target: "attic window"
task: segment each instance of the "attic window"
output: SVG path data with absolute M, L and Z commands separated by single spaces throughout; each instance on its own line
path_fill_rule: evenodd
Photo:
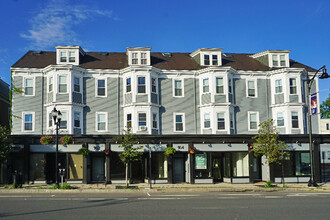
M 218 64 L 218 55 L 214 54 L 204 54 L 204 65 L 207 66 L 217 66 Z
M 66 52 L 65 51 L 61 51 L 60 54 L 60 62 L 66 62 L 67 61 Z
M 274 67 L 285 67 L 286 65 L 286 58 L 284 54 L 273 54 L 272 57 L 272 63 Z
M 69 51 L 69 62 L 75 62 L 75 52 L 73 51 Z

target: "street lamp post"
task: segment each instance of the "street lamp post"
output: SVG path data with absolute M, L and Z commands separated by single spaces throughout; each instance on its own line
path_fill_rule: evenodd
M 315 72 L 314 76 L 310 79 L 308 73 L 307 74 L 307 83 L 308 91 L 307 89 L 308 94 L 307 95 L 308 99 L 307 103 L 308 107 L 308 122 L 309 138 L 309 142 L 310 160 L 311 174 L 310 179 L 308 183 L 308 186 L 318 186 L 315 180 L 314 173 L 314 167 L 313 148 L 314 150 L 312 139 L 312 133 L 311 114 L 312 116 L 311 109 L 311 87 L 314 80 L 319 71 L 323 70 L 323 72 L 321 76 L 318 78 L 322 79 L 329 78 L 330 76 L 327 74 L 325 65 L 323 66 Z
M 59 185 L 58 178 L 58 171 L 59 173 L 58 166 L 58 132 L 60 125 L 62 115 L 60 111 L 57 111 L 55 107 L 54 108 L 51 113 L 52 117 L 53 117 L 54 123 L 56 127 L 56 146 L 55 163 L 55 179 L 57 187 Z

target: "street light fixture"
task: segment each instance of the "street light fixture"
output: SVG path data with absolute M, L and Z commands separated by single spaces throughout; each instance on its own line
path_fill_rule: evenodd
M 308 95 L 307 93 L 308 101 L 307 100 L 308 108 L 308 120 L 309 138 L 309 142 L 310 160 L 311 174 L 310 179 L 308 183 L 308 186 L 314 186 L 314 187 L 318 186 L 318 185 L 315 180 L 314 173 L 314 167 L 313 148 L 314 150 L 312 139 L 312 133 L 311 114 L 311 93 L 311 87 L 314 80 L 314 79 L 319 72 L 319 71 L 323 70 L 323 72 L 321 76 L 318 78 L 323 79 L 325 79 L 330 77 L 326 71 L 326 69 L 325 65 L 323 66 L 315 72 L 314 76 L 310 79 L 308 73 L 307 74 L 307 81 L 308 91 L 307 89 Z
M 51 113 L 52 117 L 53 117 L 54 123 L 56 127 L 56 148 L 55 163 L 55 179 L 57 187 L 59 185 L 58 178 L 58 146 L 58 131 L 60 127 L 60 124 L 62 116 L 61 112 L 56 110 L 56 108 L 55 106 Z

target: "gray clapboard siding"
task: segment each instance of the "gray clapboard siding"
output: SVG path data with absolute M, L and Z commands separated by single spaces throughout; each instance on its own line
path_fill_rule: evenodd
M 69 94 L 67 93 L 65 94 L 56 94 L 56 102 L 69 102 Z
M 201 96 L 202 101 L 202 105 L 206 104 L 210 104 L 211 100 L 211 94 L 209 93 L 205 93 L 207 94 L 202 94 L 202 98 Z
M 226 96 L 224 95 L 215 95 L 215 103 L 225 103 L 226 101 Z
M 81 129 L 79 128 L 74 128 L 74 134 L 81 134 Z
M 51 92 L 47 94 L 47 102 L 49 103 L 53 102 L 53 92 Z
M 284 103 L 284 94 L 275 94 L 275 104 L 280 104 Z
M 125 94 L 125 104 L 131 104 L 132 102 L 132 93 L 129 93 Z
M 151 93 L 151 102 L 155 104 L 158 104 L 158 95 L 153 93 Z
M 159 79 L 160 83 L 160 103 L 163 107 L 160 110 L 160 119 L 161 117 L 160 126 L 160 131 L 164 134 L 173 134 L 174 126 L 174 112 L 179 113 L 185 113 L 185 133 L 189 134 L 196 133 L 195 122 L 196 121 L 194 111 L 195 107 L 194 104 L 194 79 L 190 79 L 184 79 L 184 97 L 179 98 L 177 97 L 173 97 L 172 92 L 172 79 Z
M 136 102 L 139 103 L 147 103 L 148 101 L 148 95 L 146 94 L 140 95 L 142 94 L 138 94 L 137 96 L 136 94 Z
M 246 85 L 245 80 L 234 80 L 235 84 L 236 92 L 235 90 L 236 98 L 236 102 L 238 106 L 235 109 L 237 134 L 254 134 L 258 131 L 248 131 L 248 112 L 250 111 L 259 112 L 259 122 L 269 119 L 269 97 L 270 91 L 267 87 L 268 81 L 263 79 L 258 79 L 257 82 L 258 90 L 260 91 L 257 98 L 252 98 L 246 97 Z

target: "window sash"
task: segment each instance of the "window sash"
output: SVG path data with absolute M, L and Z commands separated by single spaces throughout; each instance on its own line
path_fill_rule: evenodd
M 175 131 L 183 131 L 183 115 L 178 115 L 180 114 L 176 115 L 175 116 Z
M 64 51 L 60 52 L 60 62 L 66 62 L 67 61 L 66 52 L 62 52 Z
M 78 127 L 79 129 L 80 125 L 80 113 L 74 113 L 74 127 Z
M 255 96 L 255 81 L 248 81 L 248 96 L 253 97 Z
M 155 93 L 156 93 L 156 79 L 154 78 L 151 79 L 152 83 L 152 92 Z
M 280 78 L 279 80 L 275 80 L 275 92 L 278 93 L 282 93 L 282 81 Z
M 97 93 L 98 96 L 105 96 L 105 81 L 103 78 L 102 80 L 98 80 L 98 84 Z
M 216 55 L 212 55 L 212 65 L 218 65 L 218 56 Z
M 156 129 L 157 129 L 157 114 L 153 114 L 153 128 Z
M 280 55 L 280 66 L 285 66 L 286 62 L 285 59 L 285 55 Z
M 292 124 L 292 128 L 299 128 L 299 125 L 298 112 L 292 112 L 291 114 Z
M 25 80 L 25 95 L 33 95 L 33 88 L 34 80 L 32 78 L 28 78 L 26 79 Z
M 67 129 L 67 112 L 61 112 L 62 114 L 62 118 L 61 119 L 59 128 L 62 129 Z
M 74 51 L 70 51 L 69 54 L 69 62 L 75 62 L 75 52 Z
M 49 92 L 52 92 L 53 90 L 53 77 L 50 77 L 49 80 L 49 89 L 48 87 Z
M 174 81 L 175 89 L 175 96 L 182 96 L 182 81 L 180 80 L 176 80 Z
M 217 113 L 217 120 L 218 126 L 218 130 L 224 130 L 225 128 L 225 122 L 224 113 Z
M 146 126 L 146 113 L 139 113 L 138 116 L 139 119 L 138 126 Z
M 59 76 L 59 92 L 62 93 L 66 93 L 67 91 L 67 77 L 65 76 Z
M 290 94 L 297 94 L 297 92 L 296 79 L 292 78 L 290 78 Z
M 97 130 L 100 131 L 105 131 L 106 129 L 106 114 L 102 113 L 98 113 L 100 114 L 97 114 L 97 122 L 98 126 Z
M 146 93 L 145 82 L 145 77 L 138 77 L 138 93 Z
M 278 112 L 280 113 L 277 113 L 277 126 L 284 126 L 284 114 L 282 112 Z
M 74 91 L 76 92 L 80 92 L 80 79 L 75 77 L 74 80 Z
M 257 129 L 257 114 L 255 113 L 250 113 L 250 129 Z
M 204 114 L 204 128 L 210 128 L 210 115 L 211 114 L 208 113 Z
M 204 55 L 204 65 L 210 65 L 210 60 L 209 55 Z
M 209 92 L 209 79 L 207 78 L 208 79 L 203 79 L 203 93 L 205 93 Z
M 31 114 L 25 114 L 24 117 L 24 130 L 27 131 L 32 131 L 33 129 L 33 115 Z
M 217 77 L 216 80 L 216 93 L 222 94 L 224 93 L 223 78 L 221 77 Z
M 278 56 L 276 55 L 272 55 L 272 58 L 273 66 L 278 66 Z
M 127 114 L 126 117 L 126 124 L 127 128 L 130 128 L 132 124 L 132 114 Z
M 126 92 L 128 92 L 126 93 L 131 92 L 131 78 L 127 78 L 126 81 Z

